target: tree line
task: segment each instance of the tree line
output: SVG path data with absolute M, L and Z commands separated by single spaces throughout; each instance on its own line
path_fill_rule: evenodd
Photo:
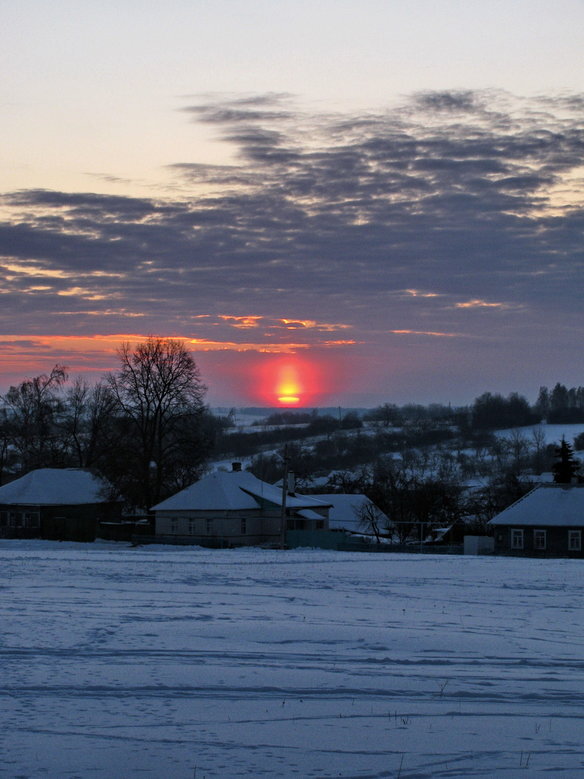
M 424 406 L 409 404 L 401 407 L 387 403 L 369 411 L 364 416 L 365 420 L 374 421 L 386 427 L 398 426 L 409 421 L 449 421 L 467 429 L 491 430 L 534 425 L 544 421 L 551 424 L 584 422 L 584 387 L 580 386 L 569 388 L 559 382 L 551 389 L 544 386 L 540 387 L 536 402 L 532 404 L 521 394 L 514 392 L 506 397 L 498 393 L 484 392 L 468 407 L 453 408 L 439 404 Z
M 8 474 L 13 477 L 41 467 L 75 467 L 91 469 L 104 476 L 112 487 L 112 498 L 123 498 L 129 507 L 144 510 L 196 480 L 200 475 L 212 450 L 218 420 L 204 406 L 205 388 L 197 365 L 180 340 L 151 337 L 134 348 L 125 343 L 118 351 L 119 368 L 91 386 L 80 377 L 70 382 L 66 367 L 57 364 L 50 372 L 12 386 L 2 398 L 0 410 L 0 484 Z

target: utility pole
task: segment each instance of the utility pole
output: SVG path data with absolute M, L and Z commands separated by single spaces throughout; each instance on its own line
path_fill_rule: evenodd
M 284 447 L 284 465 L 282 487 L 281 514 L 280 523 L 280 545 L 281 549 L 286 549 L 286 527 L 287 523 L 286 514 L 286 509 L 288 486 L 288 463 L 289 465 L 288 448 L 286 444 Z

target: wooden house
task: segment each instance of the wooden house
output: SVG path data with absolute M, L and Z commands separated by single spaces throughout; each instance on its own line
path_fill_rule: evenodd
M 94 541 L 99 521 L 118 520 L 121 514 L 121 504 L 110 499 L 107 484 L 87 470 L 69 468 L 65 469 L 44 468 L 32 471 L 20 478 L 0 487 L 0 537 L 11 538 L 38 538 L 59 540 Z
M 496 516 L 488 523 L 494 532 L 495 554 L 561 557 L 584 557 L 583 547 L 584 525 L 584 485 L 545 484 L 537 487 Z

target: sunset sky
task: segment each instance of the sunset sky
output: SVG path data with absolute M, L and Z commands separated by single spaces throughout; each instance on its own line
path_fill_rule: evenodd
M 91 379 L 117 366 L 116 348 L 152 335 L 183 338 L 201 369 L 211 405 L 322 405 L 371 406 L 384 402 L 471 402 L 479 393 L 520 391 L 534 401 L 539 385 L 583 384 L 584 124 L 584 4 L 581 0 L 170 0 L 164 3 L 147 0 L 4 0 L 0 5 L 2 143 L 0 147 L 0 390 L 61 363 Z

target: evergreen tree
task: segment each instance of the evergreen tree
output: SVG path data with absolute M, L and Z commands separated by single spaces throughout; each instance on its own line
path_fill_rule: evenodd
M 547 419 L 550 409 L 550 402 L 549 391 L 546 386 L 541 386 L 539 392 L 538 398 L 535 405 L 535 410 L 543 419 Z
M 573 449 L 563 437 L 560 446 L 556 447 L 555 452 L 556 461 L 552 467 L 552 471 L 554 475 L 554 482 L 561 484 L 570 484 L 577 473 L 579 469 L 579 463 L 574 456 Z

